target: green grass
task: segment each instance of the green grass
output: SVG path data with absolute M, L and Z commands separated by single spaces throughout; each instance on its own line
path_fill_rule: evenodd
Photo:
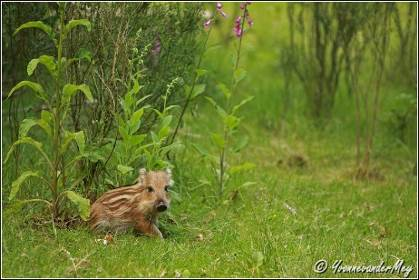
M 280 139 L 273 133 L 258 129 L 259 137 L 252 137 L 251 145 L 239 160 L 249 160 L 256 164 L 256 169 L 239 176 L 228 185 L 225 197 L 220 201 L 216 200 L 216 186 L 198 184 L 200 179 L 209 180 L 209 172 L 193 151 L 187 151 L 174 171 L 178 179 L 176 189 L 180 194 L 180 199 L 173 201 L 170 215 L 173 222 L 163 218 L 166 240 L 157 240 L 128 234 L 116 236 L 113 244 L 106 246 L 94 240 L 104 236 L 95 236 L 84 226 L 69 230 L 59 229 L 56 240 L 51 226 L 29 227 L 21 221 L 22 217 L 5 215 L 3 222 L 3 277 L 73 277 L 150 277 L 154 276 L 229 277 L 315 277 L 312 267 L 318 259 L 326 259 L 329 263 L 341 259 L 347 264 L 366 264 L 377 265 L 382 261 L 392 266 L 397 258 L 403 259 L 406 265 L 412 265 L 414 269 L 410 276 L 417 275 L 416 256 L 416 177 L 407 174 L 406 168 L 396 168 L 384 158 L 376 158 L 385 179 L 372 181 L 353 181 L 350 175 L 354 152 L 352 146 L 327 139 L 312 141 L 304 141 L 294 134 Z M 304 168 L 277 166 L 277 159 L 286 157 L 284 146 L 304 154 L 309 164 Z M 229 195 L 243 181 L 254 181 L 258 183 L 242 190 L 235 200 L 229 199 Z M 76 264 L 82 259 L 87 259 L 75 269 L 64 249 L 68 251 Z M 356 275 L 340 274 L 334 275 L 330 271 L 323 275 L 342 277 Z M 376 274 L 371 276 L 389 277 L 402 275 Z M 296 208 L 296 214 L 292 213 L 285 205 Z

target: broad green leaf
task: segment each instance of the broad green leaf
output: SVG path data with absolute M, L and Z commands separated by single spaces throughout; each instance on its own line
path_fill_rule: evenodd
M 124 120 L 119 114 L 116 114 L 116 118 L 118 123 L 118 129 L 119 133 L 125 142 L 126 141 L 127 141 L 129 136 L 128 129 L 128 125 Z
M 155 143 L 147 143 L 149 144 L 142 145 L 136 148 L 133 154 L 132 159 L 130 162 L 127 162 L 130 164 L 135 160 L 139 158 L 143 153 L 146 153 L 147 155 L 147 151 L 146 149 L 150 147 L 155 145 Z
M 85 221 L 89 220 L 90 210 L 90 203 L 89 199 L 87 199 L 76 193 L 72 191 L 66 191 L 65 193 L 67 197 L 77 208 L 79 214 L 81 218 Z
M 108 178 L 105 178 L 105 183 L 110 184 L 108 185 L 115 186 L 116 185 L 113 181 Z
M 162 112 L 154 108 L 151 108 L 152 111 L 155 112 L 158 117 L 161 118 L 164 116 L 164 112 Z
M 246 162 L 240 165 L 236 165 L 229 168 L 229 172 L 232 174 L 234 174 L 243 171 L 247 171 L 252 169 L 255 168 L 255 164 L 248 162 Z
M 72 140 L 74 140 L 74 134 L 70 132 L 66 131 L 64 131 L 64 135 L 63 140 L 61 144 L 60 151 L 61 154 L 64 154 L 66 151 L 68 147 Z
M 244 137 L 240 137 L 237 143 L 233 149 L 232 148 L 233 152 L 238 152 L 242 150 L 248 143 L 249 138 L 246 136 L 242 136 Z
M 39 62 L 39 59 L 33 59 L 28 63 L 27 68 L 27 72 L 28 76 L 31 76 L 36 68 Z
M 133 171 L 134 170 L 133 168 L 129 166 L 121 165 L 119 164 L 117 167 L 118 171 L 122 174 L 124 175 L 128 173 Z
M 52 135 L 51 127 L 49 126 L 50 125 L 43 120 L 41 118 L 40 121 L 39 119 L 37 123 L 47 134 L 47 135 L 51 137 Z
M 125 121 L 120 114 L 116 113 L 115 112 L 115 117 L 117 120 L 118 126 L 124 126 L 124 127 L 126 126 L 126 122 Z
M 64 31 L 64 36 L 68 35 L 69 32 L 75 27 L 81 25 L 81 26 L 85 26 L 88 32 L 92 31 L 91 30 L 91 22 L 86 19 L 80 19 L 76 20 L 72 20 L 65 26 Z
M 162 120 L 161 125 L 162 127 L 169 126 L 170 126 L 171 122 L 173 118 L 173 116 L 171 115 L 167 115 L 169 116 L 165 116 Z
M 211 136 L 212 141 L 220 148 L 224 148 L 225 144 L 225 140 L 224 139 L 220 134 L 216 133 L 212 133 Z
M 226 126 L 231 130 L 235 129 L 239 124 L 240 123 L 240 119 L 233 115 L 227 115 L 223 120 Z
M 89 151 L 86 151 L 83 153 L 75 156 L 67 163 L 66 168 L 70 166 L 74 163 L 82 159 L 86 159 L 90 161 L 91 162 L 97 162 L 99 161 L 104 162 L 106 161 L 105 157 L 101 154 L 100 154 L 98 150 L 93 150 Z
M 185 84 L 183 88 L 184 88 L 184 93 L 187 98 L 190 94 L 192 94 L 191 90 L 191 86 L 190 86 L 186 84 Z
M 23 87 L 28 87 L 32 89 L 37 95 L 40 98 L 45 101 L 47 101 L 46 95 L 41 85 L 37 83 L 29 81 L 20 81 L 16 86 L 12 88 L 8 95 L 9 98 L 14 92 Z
M 144 140 L 146 136 L 146 134 L 141 134 L 139 135 L 133 135 L 129 136 L 129 140 L 128 141 L 131 146 L 133 146 L 133 147 L 138 145 L 142 143 Z
M 65 153 L 71 141 L 75 141 L 79 147 L 80 153 L 83 153 L 85 148 L 85 140 L 84 133 L 83 131 L 75 132 L 71 132 L 65 131 L 64 134 L 63 142 L 62 142 L 60 150 L 60 153 L 63 154 Z
M 141 124 L 141 117 L 143 116 L 144 112 L 144 108 L 141 108 L 133 113 L 129 122 L 130 124 L 130 133 L 133 134 L 138 130 Z
M 85 136 L 83 131 L 78 131 L 80 132 L 74 133 L 74 138 L 79 148 L 80 152 L 80 153 L 84 153 L 85 149 Z
M 37 120 L 31 119 L 24 119 L 21 123 L 19 127 L 19 138 L 21 138 L 26 137 L 29 131 L 33 126 L 37 125 L 43 129 L 47 134 L 47 135 L 51 136 L 51 129 L 49 125 L 46 121 L 41 118 L 42 119 Z
M 85 95 L 87 99 L 91 102 L 93 101 L 93 98 L 89 87 L 85 84 L 78 85 L 70 84 L 66 84 L 63 88 L 63 102 L 66 104 L 68 104 L 73 96 L 78 92 L 76 91 L 81 91 Z
M 41 21 L 32 21 L 23 24 L 19 27 L 17 28 L 13 34 L 13 36 L 17 34 L 20 31 L 24 29 L 31 28 L 35 28 L 40 29 L 46 33 L 48 34 L 48 36 L 52 38 L 53 36 L 53 32 L 51 27 Z
M 128 92 L 121 101 L 121 104 L 125 114 L 125 116 L 128 120 L 128 118 L 131 114 L 133 105 L 135 101 L 131 93 L 129 92 Z
M 124 141 L 127 141 L 129 139 L 129 135 L 127 129 L 126 130 L 125 126 L 119 125 L 118 129 L 119 133 Z
M 90 152 L 85 152 L 82 154 L 80 154 L 72 158 L 68 164 L 69 166 L 73 163 L 77 161 L 82 159 L 86 159 L 92 162 L 99 162 L 97 161 L 105 162 L 105 158 L 100 154 L 98 152 L 92 151 L 88 151 Z
M 54 117 L 52 113 L 48 111 L 44 110 L 42 110 L 41 114 L 41 118 L 38 123 L 40 127 L 44 129 L 46 133 L 50 136 L 52 136 L 52 132 L 51 127 L 52 126 L 54 121 Z
M 167 136 L 168 136 L 168 135 L 170 131 L 170 127 L 168 126 L 164 126 L 159 130 L 158 137 L 161 139 Z
M 141 87 L 137 79 L 133 79 L 133 85 L 131 89 L 125 94 L 123 99 L 121 100 L 121 104 L 123 108 L 126 118 L 131 115 L 133 108 L 135 101 L 137 105 L 150 96 L 151 95 L 146 96 L 136 102 L 136 101 L 135 100 L 134 95 L 135 95 L 140 91 Z
M 177 143 L 173 143 L 164 147 L 160 149 L 160 153 L 162 154 L 166 154 L 170 151 L 175 151 L 183 148 L 184 146 L 183 144 L 176 142 Z
M 178 105 L 171 105 L 167 107 L 166 107 L 164 111 L 167 113 L 169 111 L 176 108 L 180 108 L 180 106 Z
M 235 70 L 234 75 L 234 84 L 236 85 L 243 79 L 244 79 L 247 73 L 244 69 L 238 68 L 239 69 Z
M 218 106 L 216 102 L 215 103 L 215 99 L 214 101 L 211 97 L 205 97 L 214 107 L 217 106 Z
M 78 144 L 77 139 L 78 137 L 79 141 L 83 141 L 84 137 L 84 135 L 82 136 L 79 134 L 84 132 L 80 131 L 78 132 L 74 132 L 64 131 L 64 136 L 60 149 L 60 153 L 63 154 L 67 151 L 69 144 L 70 146 L 71 141 L 76 141 L 77 145 L 79 148 L 80 150 L 79 142 Z
M 206 96 L 205 98 L 216 108 L 218 114 L 223 118 L 224 118 L 228 115 L 227 114 L 224 109 L 219 106 L 211 97 Z
M 235 114 L 237 110 L 250 101 L 255 97 L 251 96 L 243 100 L 237 105 L 233 107 L 232 114 Z
M 43 151 L 41 143 L 36 141 L 30 137 L 24 137 L 20 139 L 13 143 L 8 152 L 4 161 L 5 164 L 8 160 L 10 156 L 16 147 L 17 145 L 26 144 L 30 145 L 36 148 L 41 154 L 47 162 L 51 168 L 52 166 L 52 164 L 45 152 Z
M 53 121 L 54 121 L 54 117 L 52 113 L 48 111 L 44 110 L 42 110 L 41 115 L 41 119 L 45 121 L 50 125 L 52 125 Z
M 197 152 L 204 156 L 210 156 L 209 152 L 205 149 L 202 147 L 198 145 L 193 143 L 192 146 Z
M 230 99 L 230 98 L 232 94 L 229 88 L 223 83 L 219 83 L 217 86 L 218 88 L 222 93 L 226 99 Z
M 170 130 L 170 124 L 173 118 L 172 115 L 168 115 L 168 116 L 163 117 L 161 122 L 160 129 L 158 133 L 158 135 L 160 139 L 167 136 L 169 134 Z
M 204 69 L 197 69 L 196 71 L 197 75 L 197 79 L 198 78 L 205 75 L 208 71 Z
M 159 139 L 157 135 L 154 131 L 151 131 L 150 134 L 152 139 L 153 145 L 159 143 Z
M 40 177 L 37 172 L 29 171 L 24 171 L 12 184 L 11 191 L 9 196 L 9 200 L 12 200 L 16 195 L 20 189 L 21 184 L 28 178 L 31 177 Z
M 43 55 L 36 59 L 32 59 L 28 64 L 27 68 L 27 72 L 28 76 L 31 76 L 39 63 L 43 64 L 51 74 L 52 75 L 55 77 L 57 75 L 56 70 L 56 64 L 53 56 Z
M 35 120 L 31 119 L 23 119 L 19 126 L 19 138 L 23 138 L 23 137 L 27 136 L 27 134 L 32 127 L 38 124 L 39 123 Z
M 132 88 L 129 92 L 129 94 L 135 95 L 136 94 L 140 91 L 141 87 L 139 84 L 138 80 L 136 79 L 134 79 L 134 83 Z
M 84 48 L 80 48 L 76 55 L 76 58 L 80 60 L 84 59 L 90 62 L 91 62 L 92 59 L 92 55 L 90 51 Z
M 197 84 L 199 85 L 195 85 L 193 92 L 191 96 L 192 99 L 203 93 L 205 91 L 206 85 L 204 84 Z
M 153 95 L 150 94 L 148 95 L 147 95 L 143 97 L 137 101 L 136 102 L 136 106 L 137 106 L 141 103 L 146 99 L 150 97 L 151 96 Z M 145 108 L 147 107 L 142 107 Z

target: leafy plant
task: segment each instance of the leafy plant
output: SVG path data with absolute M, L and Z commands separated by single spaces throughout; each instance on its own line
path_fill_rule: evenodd
M 87 100 L 93 102 L 93 97 L 89 87 L 85 84 L 74 84 L 66 82 L 65 73 L 66 68 L 72 63 L 79 60 L 78 58 L 66 58 L 63 54 L 64 44 L 71 31 L 77 27 L 84 27 L 88 32 L 92 31 L 90 21 L 83 19 L 71 20 L 67 23 L 64 22 L 66 3 L 59 3 L 59 23 L 58 32 L 54 31 L 52 27 L 41 21 L 30 21 L 17 28 L 14 35 L 26 29 L 31 28 L 40 30 L 47 34 L 49 39 L 53 41 L 56 51 L 56 56 L 43 55 L 30 61 L 27 67 L 27 75 L 31 76 L 40 64 L 46 68 L 54 85 L 50 90 L 38 83 L 30 81 L 22 81 L 12 88 L 8 95 L 9 98 L 13 93 L 26 87 L 32 90 L 39 99 L 43 102 L 44 106 L 39 119 L 25 119 L 20 123 L 18 140 L 13 143 L 5 158 L 5 164 L 17 146 L 25 144 L 34 147 L 41 156 L 43 163 L 38 168 L 34 167 L 22 173 L 12 184 L 9 200 L 14 200 L 22 185 L 28 178 L 33 177 L 39 179 L 43 185 L 49 188 L 51 196 L 40 199 L 32 199 L 20 201 L 21 205 L 31 202 L 42 202 L 47 205 L 54 220 L 62 215 L 66 199 L 74 205 L 82 219 L 87 220 L 89 213 L 89 200 L 84 198 L 73 190 L 79 180 L 75 180 L 70 172 L 72 165 L 82 158 L 90 158 L 92 154 L 86 146 L 85 132 L 67 130 L 65 121 L 69 108 L 71 100 L 78 92 L 82 93 Z M 36 140 L 29 135 L 30 130 L 35 128 L 45 133 L 45 140 Z M 46 147 L 48 143 L 53 143 L 49 151 Z
M 205 97 L 214 107 L 222 124 L 222 132 L 211 132 L 211 140 L 217 149 L 217 154 L 211 154 L 202 148 L 195 145 L 194 146 L 197 151 L 208 159 L 211 164 L 219 186 L 219 195 L 222 196 L 226 183 L 230 176 L 230 175 L 253 168 L 253 164 L 247 162 L 240 165 L 230 166 L 227 163 L 227 154 L 240 152 L 248 143 L 248 136 L 242 136 L 236 137 L 242 118 L 239 113 L 239 109 L 244 105 L 253 99 L 253 96 L 244 99 L 239 103 L 233 106 L 229 106 L 232 94 L 230 90 L 222 82 L 218 86 L 222 92 L 227 105 L 224 107 L 218 103 L 211 97 Z M 235 75 L 234 89 L 238 82 L 244 77 L 243 72 L 239 69 L 235 71 Z M 243 74 L 237 75 L 240 71 Z
M 212 154 L 201 147 L 194 145 L 195 149 L 209 161 L 215 176 L 218 182 L 219 190 L 218 192 L 220 197 L 222 196 L 227 182 L 232 174 L 251 169 L 255 166 L 248 162 L 239 165 L 231 166 L 227 165 L 227 156 L 231 153 L 239 153 L 248 143 L 248 136 L 236 136 L 239 127 L 242 119 L 239 113 L 240 108 L 253 99 L 253 95 L 242 100 L 237 104 L 231 106 L 231 99 L 240 82 L 246 77 L 246 71 L 239 67 L 240 52 L 243 34 L 243 27 L 246 20 L 249 21 L 249 15 L 246 3 L 243 7 L 243 15 L 235 20 L 235 30 L 236 36 L 240 38 L 236 56 L 235 64 L 233 70 L 233 76 L 232 83 L 230 87 L 220 82 L 217 86 L 219 91 L 221 91 L 224 101 L 224 107 L 221 103 L 217 103 L 213 98 L 206 96 L 206 98 L 214 107 L 219 117 L 222 128 L 222 132 L 211 132 L 211 141 L 217 149 L 217 153 Z M 252 182 L 246 182 L 246 185 Z
M 136 100 L 148 96 L 143 102 L 134 107 L 132 113 L 147 105 L 140 119 L 141 124 L 134 135 L 148 135 L 141 145 L 149 142 L 150 131 L 155 130 L 161 120 L 152 108 L 162 111 L 165 91 L 168 84 L 177 77 L 189 82 L 193 73 L 192 64 L 195 60 L 198 42 L 197 32 L 199 27 L 198 22 L 201 18 L 202 3 L 151 3 L 147 2 L 125 3 L 82 3 L 70 4 L 67 16 L 81 14 L 90 20 L 96 31 L 89 34 L 72 34 L 66 49 L 74 57 L 85 57 L 89 63 L 79 64 L 73 63 L 67 73 L 77 83 L 88 81 L 97 100 L 90 106 L 85 106 L 83 96 L 77 96 L 72 101 L 70 116 L 75 131 L 85 128 L 86 146 L 97 148 L 104 161 L 99 160 L 95 162 L 83 160 L 77 167 L 79 173 L 86 174 L 82 184 L 85 196 L 93 200 L 103 191 L 109 181 L 131 181 L 130 172 L 123 174 L 117 171 L 118 164 L 127 165 L 123 154 L 128 155 L 122 143 L 126 143 L 119 132 L 121 124 L 117 116 L 126 122 L 131 116 L 125 114 L 120 101 L 127 97 L 127 91 L 134 89 L 134 79 L 142 89 L 131 97 Z M 167 106 L 182 103 L 181 87 L 176 87 L 166 101 Z M 145 156 L 137 154 L 129 165 L 136 168 L 146 163 Z M 79 47 L 81 45 L 92 51 L 88 55 Z
M 145 102 L 152 96 L 148 95 L 141 96 L 142 88 L 140 81 L 142 77 L 143 69 L 143 58 L 147 51 L 145 47 L 140 54 L 137 49 L 133 49 L 133 56 L 131 60 L 131 82 L 128 90 L 124 96 L 119 99 L 120 104 L 123 112 L 114 114 L 117 121 L 119 138 L 115 139 L 115 150 L 114 155 L 117 174 L 117 182 L 113 182 L 110 178 L 107 178 L 108 183 L 115 185 L 120 185 L 123 180 L 134 172 L 134 167 L 143 166 L 149 169 L 156 169 L 168 167 L 170 164 L 164 159 L 164 155 L 174 148 L 179 147 L 178 141 L 166 146 L 167 139 L 170 133 L 170 127 L 173 117 L 170 112 L 178 106 L 174 105 L 168 105 L 167 101 L 176 86 L 182 84 L 183 80 L 175 77 L 167 87 L 166 92 L 162 97 L 163 106 L 161 110 L 154 108 Z M 144 120 L 145 113 L 151 111 L 156 115 L 157 120 L 148 133 L 142 133 L 140 128 Z

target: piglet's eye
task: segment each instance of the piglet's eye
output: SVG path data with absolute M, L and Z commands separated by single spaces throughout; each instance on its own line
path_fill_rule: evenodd
M 148 188 L 147 186 L 147 191 L 150 192 L 154 192 L 154 190 L 150 185 Z
M 168 192 L 169 186 L 165 186 L 165 191 Z

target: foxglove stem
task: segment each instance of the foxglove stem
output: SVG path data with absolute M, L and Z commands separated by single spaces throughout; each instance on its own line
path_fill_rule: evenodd
M 237 56 L 235 66 L 235 68 L 233 69 L 237 70 L 239 65 L 240 55 L 242 42 L 243 34 L 244 22 L 245 24 L 247 13 L 247 5 L 245 5 L 242 17 L 241 28 L 241 33 L 239 41 L 238 51 L 237 52 Z

